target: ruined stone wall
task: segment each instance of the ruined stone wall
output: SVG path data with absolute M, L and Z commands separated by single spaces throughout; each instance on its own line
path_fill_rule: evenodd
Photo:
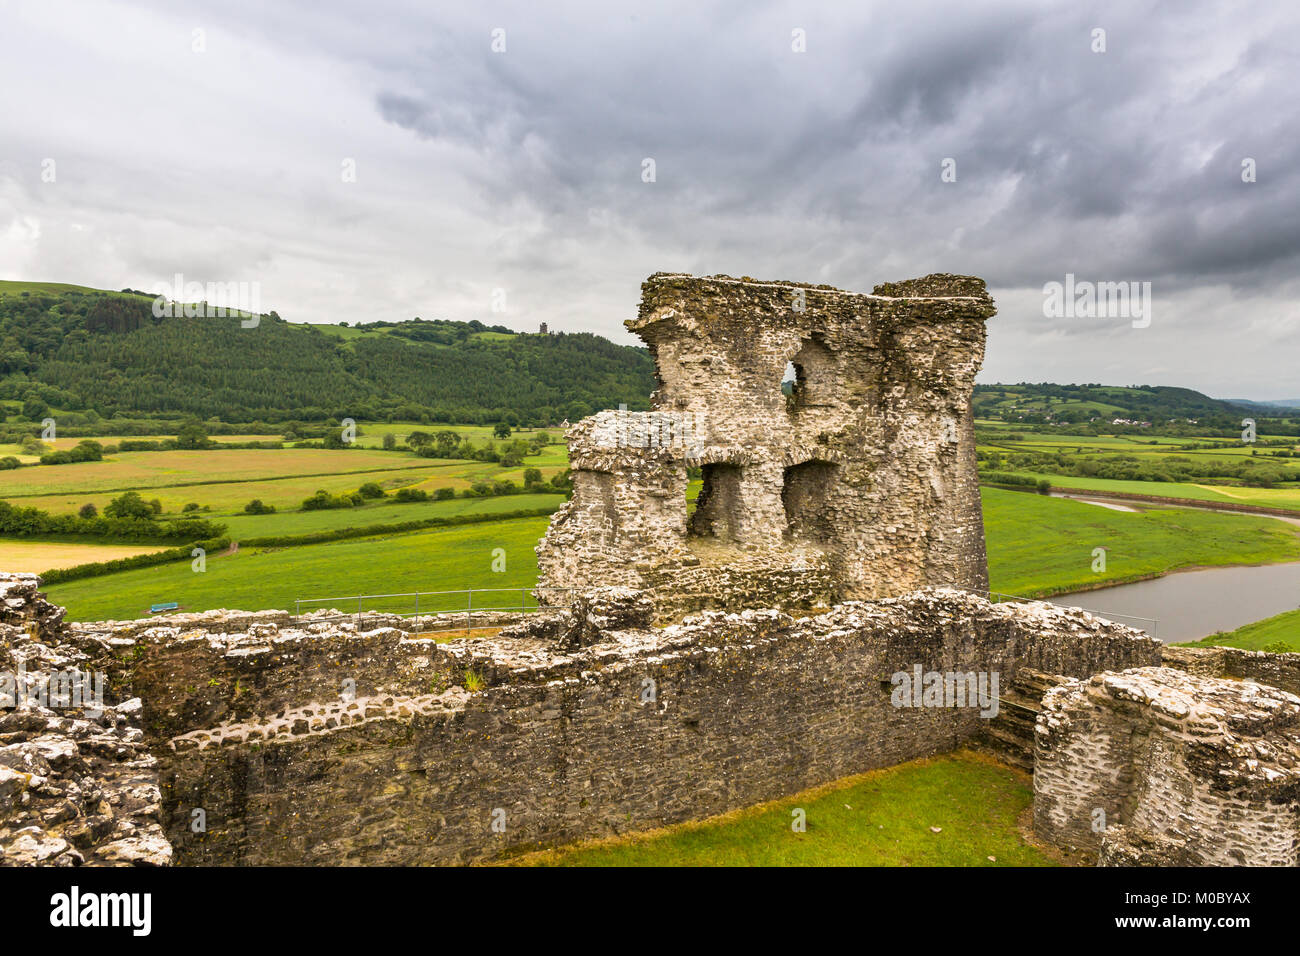
M 557 513 L 538 551 L 543 584 L 577 588 L 609 584 L 643 586 L 646 572 L 743 560 L 789 570 L 791 546 L 820 551 L 833 583 L 832 600 L 884 597 L 930 584 L 988 587 L 969 398 L 983 354 L 985 321 L 995 311 L 981 279 L 940 275 L 878 287 L 871 296 L 803 284 L 657 274 L 644 283 L 640 312 L 626 324 L 645 340 L 655 358 L 658 380 L 651 413 L 606 412 L 580 423 L 568 434 L 575 486 L 573 500 Z M 695 513 L 688 523 L 684 498 L 687 467 L 701 466 L 704 478 Z M 797 369 L 793 396 L 783 395 L 781 385 L 788 361 Z M 819 562 L 800 558 L 793 566 L 810 569 Z M 816 590 L 816 579 L 794 589 Z
M 1210 678 L 1167 667 L 1146 667 L 1074 681 L 1047 692 L 1037 726 L 1034 774 L 1034 826 L 1037 836 L 1055 845 L 1098 852 L 1102 864 L 1209 866 L 1239 865 L 1294 866 L 1300 863 L 1300 698 L 1275 688 L 1247 681 Z
M 162 801 L 155 760 L 138 725 L 140 702 L 95 693 L 94 660 L 104 648 L 67 638 L 62 625 L 63 609 L 48 603 L 38 592 L 35 575 L 0 573 L 0 866 L 168 865 L 173 853 L 160 824 Z M 85 677 L 74 691 L 70 677 L 74 672 Z
M 950 590 L 921 592 L 889 601 L 841 605 L 819 616 L 797 619 L 775 610 L 703 614 L 667 628 L 649 627 L 655 609 L 647 594 L 611 590 L 581 600 L 573 610 L 508 628 L 495 638 L 437 644 L 388 630 L 310 632 L 298 620 L 200 639 L 157 629 L 118 639 L 113 651 L 126 663 L 143 647 L 134 679 L 146 681 L 171 738 L 155 738 L 170 835 L 181 863 L 462 863 L 584 838 L 640 830 L 751 805 L 850 774 L 952 749 L 972 737 L 982 720 L 975 708 L 893 707 L 890 676 L 920 663 L 926 670 L 997 671 L 1008 679 L 1028 659 L 1078 675 L 1158 660 L 1159 645 L 1137 632 L 1051 605 L 996 605 Z M 218 690 L 212 699 L 195 678 L 208 671 L 224 686 L 235 672 L 257 690 L 252 708 Z M 209 830 L 194 835 L 188 825 L 194 808 L 204 809 Z M 340 697 L 340 682 L 355 674 L 357 697 Z M 496 810 L 504 812 L 504 833 L 491 829 Z
M 1269 685 L 1300 696 L 1300 653 L 1275 653 L 1214 646 L 1165 646 L 1162 650 L 1162 661 L 1165 666 L 1181 669 L 1200 676 L 1241 679 Z

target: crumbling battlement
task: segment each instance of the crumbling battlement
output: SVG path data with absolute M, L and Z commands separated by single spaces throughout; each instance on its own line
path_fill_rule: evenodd
M 1142 667 L 1070 682 L 1047 692 L 1036 728 L 1034 827 L 1038 836 L 1058 846 L 1099 852 L 1100 863 L 1116 865 L 1229 865 L 1294 866 L 1300 863 L 1300 698 L 1270 686 L 1247 681 L 1204 677 L 1170 667 Z
M 538 552 L 543 585 L 579 588 L 608 584 L 651 588 L 678 569 L 717 569 L 742 561 L 760 578 L 764 568 L 784 571 L 790 587 L 772 593 L 766 603 L 790 607 L 825 606 L 839 600 L 887 597 L 932 584 L 988 587 L 969 398 L 983 354 L 986 321 L 995 311 L 981 279 L 941 274 L 879 287 L 872 296 L 806 284 L 660 274 L 644 282 L 639 316 L 625 324 L 644 339 L 655 359 L 658 384 L 649 413 L 604 412 L 578 423 L 568 434 L 575 494 L 555 516 Z M 737 593 L 693 587 L 675 594 L 678 604 L 738 608 L 748 606 L 743 579 Z M 693 514 L 687 517 L 687 468 L 701 467 L 703 482 Z M 796 371 L 790 396 L 781 389 L 788 363 Z
M 1246 680 L 1275 687 L 1300 696 L 1300 653 L 1275 653 L 1220 646 L 1179 646 L 1167 645 L 1162 648 L 1162 662 L 1164 666 L 1180 669 L 1204 677 L 1219 677 Z
M 646 592 L 608 587 L 578 595 L 568 609 L 517 618 L 491 637 L 435 642 L 414 629 L 346 617 L 210 612 L 181 619 L 77 625 L 60 631 L 107 673 L 112 691 L 142 696 L 109 716 L 126 773 L 92 762 L 76 777 L 81 794 L 122 793 L 121 822 L 109 827 L 102 807 L 80 806 L 21 844 L 4 842 L 6 820 L 0 807 L 0 842 L 17 862 L 67 862 L 74 844 L 87 862 L 138 860 L 192 864 L 466 863 L 575 840 L 650 828 L 747 806 L 862 771 L 953 749 L 971 739 L 983 721 L 977 705 L 898 707 L 890 675 L 914 670 L 999 675 L 1009 681 L 1022 666 L 1078 676 L 1158 661 L 1159 645 L 1139 632 L 1049 604 L 994 604 L 956 589 L 929 589 L 886 600 L 840 604 L 819 615 L 799 619 L 774 608 L 693 614 L 674 626 L 654 627 L 655 601 Z M 53 614 L 34 593 L 34 580 L 10 610 L 28 620 Z M 81 729 L 62 716 L 53 768 Z M 90 743 L 102 756 L 106 730 L 91 728 Z M 0 723 L 50 719 L 19 710 Z M 144 716 L 141 730 L 128 727 L 126 715 Z M 206 829 L 193 830 L 199 809 Z
M 156 724 L 179 732 L 154 738 L 171 835 L 181 863 L 460 863 L 693 819 L 778 797 L 842 776 L 952 749 L 971 738 L 983 720 L 975 708 L 900 708 L 893 705 L 891 675 L 921 665 L 927 670 L 1013 674 L 1024 665 L 1079 675 L 1158 660 L 1159 645 L 1138 632 L 1048 604 L 992 604 L 959 590 L 932 589 L 878 602 L 841 604 L 818 616 L 795 618 L 775 609 L 700 613 L 670 627 L 650 627 L 656 608 L 647 594 L 626 589 L 603 589 L 580 596 L 571 609 L 521 620 L 492 637 L 438 643 L 386 628 L 302 633 L 298 626 L 246 635 L 149 634 L 134 678 L 150 680 L 151 709 L 187 716 Z M 209 669 L 225 684 L 235 668 L 252 691 L 235 701 L 224 691 L 211 698 L 195 676 Z M 193 808 L 204 808 L 210 829 L 200 836 L 188 830 Z M 228 708 L 208 724 L 196 720 L 209 705 Z M 355 681 L 355 698 L 341 692 L 348 679 Z
M 140 701 L 116 702 L 105 693 L 99 701 L 90 661 L 102 649 L 67 638 L 61 623 L 64 610 L 48 603 L 38 592 L 36 575 L 0 573 L 0 865 L 168 865 L 173 853 L 160 825 L 161 801 L 156 761 L 146 746 L 144 733 L 135 725 Z
M 99 662 L 109 674 L 113 692 L 119 699 L 138 698 L 144 702 L 141 719 L 152 738 L 165 739 L 225 722 L 240 722 L 291 708 L 305 701 L 416 696 L 439 692 L 463 678 L 464 664 L 434 650 L 439 646 L 433 636 L 420 636 L 464 621 L 464 614 L 411 617 L 370 613 L 355 616 L 327 610 L 297 617 L 283 612 L 212 611 L 130 622 L 94 622 L 69 625 L 69 632 L 82 642 L 95 641 L 109 649 Z M 476 612 L 474 627 L 499 627 L 519 621 L 523 615 L 498 612 Z

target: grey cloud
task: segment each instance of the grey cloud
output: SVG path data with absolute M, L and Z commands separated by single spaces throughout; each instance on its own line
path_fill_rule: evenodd
M 1288 290 L 1300 264 L 1300 109 L 1295 100 L 1300 14 L 1281 0 L 1238 14 L 1215 3 L 912 3 L 820 9 L 797 4 L 483 4 L 456 9 L 411 2 L 326 3 L 185 2 L 135 7 L 160 42 L 186 41 L 190 24 L 210 25 L 217 53 L 227 45 L 270 79 L 264 99 L 242 108 L 237 83 L 213 79 L 172 95 L 226 121 L 204 135 L 214 141 L 238 124 L 268 132 L 265 162 L 231 172 L 218 150 L 130 153 L 128 131 L 149 63 L 60 61 L 104 88 L 104 104 L 80 140 L 51 118 L 67 110 L 57 93 L 29 85 L 22 190 L 0 190 L 0 229 L 36 212 L 48 221 L 44 239 L 14 246 L 29 262 L 67 270 L 85 249 L 61 238 L 77 217 L 105 237 L 104 269 L 267 267 L 287 298 L 282 314 L 325 321 L 420 314 L 502 321 L 486 311 L 488 288 L 504 284 L 524 307 L 506 321 L 599 331 L 619 338 L 644 274 L 663 268 L 814 279 L 856 289 L 933 270 L 977 273 L 1008 296 L 988 368 L 1001 377 L 1091 380 L 1164 368 L 1167 382 L 1190 385 L 1222 379 L 1213 359 L 1225 292 L 1277 319 L 1257 344 L 1259 366 L 1287 375 L 1279 350 L 1297 318 Z M 1044 337 L 1031 292 L 1069 272 L 1095 280 L 1152 280 L 1157 296 L 1177 293 L 1176 336 L 1135 337 L 1077 325 Z M 33 199 L 31 156 L 72 149 L 106 152 L 97 176 L 53 203 Z M 133 252 L 134 218 L 180 222 L 230 209 L 242 226 L 212 242 L 182 242 L 190 263 L 156 240 Z M 87 17 L 63 21 L 44 36 L 88 43 L 120 43 Z M 348 192 L 330 180 L 339 156 L 358 156 L 363 178 Z M 1243 371 L 1229 391 L 1260 394 L 1260 373 Z M 1259 182 L 1241 183 L 1241 157 L 1259 161 Z M 23 80 L 20 62 L 0 69 L 1 88 Z M 490 29 L 507 29 L 507 53 L 490 52 Z M 958 182 L 940 183 L 940 161 L 956 158 Z M 1107 29 L 1107 53 L 1090 52 L 1090 30 Z M 807 30 L 808 52 L 790 51 L 792 28 Z M 657 182 L 640 181 L 642 158 L 656 159 Z M 1043 358 L 1068 342 L 1069 356 Z

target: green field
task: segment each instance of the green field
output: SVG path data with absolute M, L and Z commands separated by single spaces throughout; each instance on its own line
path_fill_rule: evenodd
M 458 498 L 450 500 L 403 503 L 383 500 L 352 508 L 309 511 L 286 511 L 268 515 L 248 515 L 220 516 L 215 519 L 226 525 L 228 536 L 235 540 L 247 538 L 305 534 L 338 529 L 401 523 L 439 517 L 448 517 L 473 514 L 488 514 L 544 508 L 558 508 L 565 498 L 560 494 L 519 494 L 480 498 Z
M 68 608 L 69 620 L 125 619 L 145 616 L 150 604 L 175 601 L 185 610 L 293 608 L 295 599 L 477 588 L 528 588 L 535 583 L 537 564 L 533 549 L 548 524 L 548 517 L 538 517 L 500 521 L 286 548 L 242 548 L 232 555 L 208 555 L 204 573 L 194 573 L 189 562 L 161 565 L 49 586 L 49 600 Z M 364 605 L 367 610 L 413 611 L 407 602 L 373 602 Z M 455 598 L 440 606 L 423 601 L 421 610 L 464 608 L 464 598 Z M 492 570 L 496 548 L 505 550 L 505 571 Z
M 984 488 L 982 494 L 992 590 L 1031 597 L 1048 595 L 1151 576 L 1186 567 L 1265 563 L 1300 559 L 1300 530 L 1277 519 L 1172 508 L 1138 512 L 1120 512 L 1085 503 L 1027 493 Z M 1106 548 L 1106 571 L 1092 572 L 1093 548 Z
M 25 497 L 135 489 L 139 490 L 224 481 L 238 482 L 296 476 L 356 473 L 406 467 L 428 467 L 433 460 L 417 458 L 411 454 L 360 449 L 222 449 L 205 451 L 189 450 L 119 453 L 103 460 L 0 471 L 0 497 L 10 501 Z
M 166 515 L 177 513 L 190 502 L 209 508 L 216 521 L 239 513 L 254 497 L 280 510 L 295 509 L 319 488 L 334 494 L 355 491 L 362 483 L 375 482 L 388 491 L 407 486 L 432 493 L 442 486 L 462 490 L 479 481 L 511 480 L 522 487 L 527 468 L 538 468 L 545 479 L 559 472 L 566 464 L 563 446 L 552 446 L 517 467 L 505 468 L 494 462 L 418 458 L 408 453 L 361 450 L 289 449 L 226 450 L 122 453 L 104 461 L 0 471 L 0 498 L 57 514 L 74 512 L 88 502 L 101 509 L 124 489 L 137 490 L 146 500 L 158 498 Z
M 135 617 L 151 603 L 176 600 L 192 611 L 225 606 L 249 609 L 280 608 L 300 597 L 532 585 L 536 564 L 532 549 L 549 521 L 542 517 L 270 550 L 242 549 L 235 555 L 209 557 L 205 574 L 194 574 L 184 562 L 51 586 L 51 599 L 68 607 L 70 619 Z M 992 589 L 1005 593 L 1039 596 L 1135 579 L 1189 566 L 1258 563 L 1300 559 L 1300 531 L 1274 519 L 1169 509 L 1126 514 L 1074 501 L 986 488 L 983 497 Z M 417 515 L 418 505 L 361 508 L 366 516 Z M 479 503 L 479 508 L 532 506 L 531 496 L 509 496 Z M 504 575 L 489 571 L 491 549 L 506 547 L 509 571 Z M 1106 573 L 1092 573 L 1093 548 L 1107 548 Z M 356 526 L 350 509 L 335 513 L 344 526 Z M 304 519 L 324 522 L 318 530 L 339 525 L 303 512 Z M 246 533 L 257 535 L 259 526 L 250 521 Z
M 1055 487 L 1140 494 L 1239 505 L 1243 504 L 1295 510 L 1300 513 L 1300 487 L 1261 488 L 1236 486 L 1214 486 L 1209 484 L 1106 479 L 1011 469 L 1007 472 L 1050 482 Z
M 0 539 L 0 569 L 9 572 L 40 573 L 84 564 L 110 561 L 163 550 L 161 545 L 88 543 L 68 540 L 57 541 L 20 539 Z
M 916 761 L 846 779 L 778 801 L 706 820 L 612 841 L 582 844 L 521 857 L 514 862 L 524 865 L 594 866 L 1052 866 L 1054 861 L 1023 839 L 1017 821 L 1033 802 L 1029 778 L 981 756 L 961 751 L 949 755 Z M 795 809 L 806 812 L 806 832 L 792 831 Z
M 559 427 L 551 428 L 516 428 L 508 439 L 495 438 L 493 426 L 438 424 L 427 425 L 416 423 L 376 423 L 367 422 L 359 424 L 355 444 L 360 447 L 381 448 L 384 434 L 393 434 L 400 445 L 413 430 L 433 434 L 442 431 L 452 431 L 462 439 L 467 439 L 479 446 L 493 440 L 500 444 L 519 438 L 530 439 L 539 432 L 545 432 L 551 439 L 550 445 L 559 450 L 562 457 L 564 452 L 564 429 Z
M 1300 610 L 1292 610 L 1249 624 L 1230 632 L 1220 632 L 1205 638 L 1198 643 L 1240 648 L 1250 650 L 1263 650 L 1271 645 L 1284 644 L 1293 652 L 1300 652 Z
M 53 282 L 32 282 L 12 280 L 0 280 L 0 297 L 33 294 L 92 293 L 99 295 L 106 295 L 112 297 L 134 297 L 127 293 L 105 290 L 100 290 L 73 284 Z

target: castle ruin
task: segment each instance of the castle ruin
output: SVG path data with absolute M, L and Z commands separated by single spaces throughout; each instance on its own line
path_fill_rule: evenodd
M 607 411 L 584 420 L 568 432 L 574 496 L 556 515 L 538 551 L 542 591 L 614 584 L 657 591 L 669 614 L 707 607 L 812 606 L 893 596 L 930 584 L 988 588 L 970 397 L 985 345 L 985 320 L 996 311 L 981 279 L 945 274 L 878 286 L 871 295 L 806 284 L 659 273 L 644 282 L 639 315 L 625 324 L 645 341 L 655 360 L 657 383 L 650 412 Z M 688 470 L 699 468 L 702 483 L 693 513 L 687 514 Z M 781 384 L 789 366 L 795 371 L 788 393 Z
M 540 612 L 479 617 L 494 636 L 440 641 L 429 635 L 449 623 L 436 615 L 213 611 L 134 621 L 66 624 L 29 575 L 0 574 L 0 674 L 16 673 L 24 702 L 0 709 L 0 865 L 460 864 L 693 820 L 779 798 L 854 774 L 973 745 L 1033 772 L 1037 838 L 1110 864 L 1298 864 L 1300 853 L 1300 655 L 1162 646 L 1138 630 L 1044 602 L 990 603 L 987 578 L 969 399 L 993 305 L 980 279 L 942 275 L 878 287 L 871 296 L 794 283 L 656 274 L 645 283 L 639 317 L 628 323 L 652 348 L 660 381 L 649 413 L 600 412 L 569 430 L 574 490 L 538 547 Z M 954 704 L 900 706 L 890 676 L 919 672 L 1000 676 L 997 714 Z M 72 666 L 106 676 L 105 701 L 79 702 L 39 693 L 46 670 Z M 693 514 L 685 495 L 694 468 L 703 482 Z M 787 362 L 796 370 L 789 395 L 780 385 Z

